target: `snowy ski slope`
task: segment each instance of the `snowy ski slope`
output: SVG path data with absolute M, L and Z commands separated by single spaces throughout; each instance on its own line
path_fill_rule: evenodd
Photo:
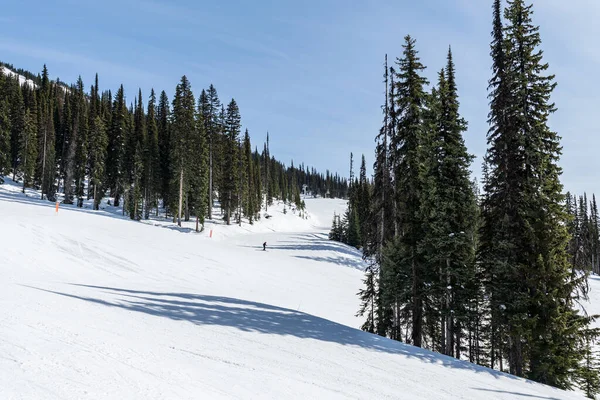
M 52 204 L 22 195 L 9 181 L 0 190 L 0 399 L 447 399 L 583 399 L 580 394 L 568 393 L 358 331 L 362 319 L 354 316 L 359 304 L 356 294 L 361 285 L 363 263 L 358 252 L 325 239 L 334 210 L 342 211 L 346 203 L 334 200 L 306 199 L 310 219 L 302 219 L 290 212 L 283 214 L 281 205 L 268 212 L 274 216 L 253 226 L 225 227 L 219 223 L 208 223 L 205 233 L 192 233 L 193 224 L 179 228 L 159 218 L 143 223 L 128 221 L 109 207 L 99 213 L 62 206 L 57 214 Z M 600 292 L 600 282 L 594 281 L 592 289 Z M 268 241 L 267 252 L 262 251 L 262 242 Z

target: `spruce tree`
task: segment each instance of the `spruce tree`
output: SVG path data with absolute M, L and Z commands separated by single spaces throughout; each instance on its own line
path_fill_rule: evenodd
M 94 197 L 93 209 L 98 210 L 102 199 L 104 190 L 106 186 L 106 181 L 105 177 L 106 169 L 106 156 L 108 144 L 108 138 L 106 126 L 104 122 L 100 116 L 96 116 L 92 122 L 90 133 L 90 151 L 89 155 L 90 161 L 90 178 L 94 188 L 93 199 Z
M 38 90 L 38 145 L 39 151 L 36 172 L 36 177 L 41 189 L 41 198 L 44 199 L 45 194 L 48 199 L 53 200 L 55 192 L 54 184 L 55 172 L 55 130 L 53 116 L 53 103 L 50 83 L 46 66 L 44 65 L 42 76 L 42 82 Z
M 29 109 L 25 112 L 24 127 L 21 136 L 20 144 L 19 159 L 22 160 L 21 165 L 21 169 L 23 176 L 23 193 L 25 193 L 25 188 L 32 185 L 38 151 L 36 140 L 37 138 L 37 116 L 36 116 L 35 107 L 33 112 Z
M 120 197 L 123 192 L 123 159 L 125 143 L 125 136 L 127 131 L 128 119 L 128 113 L 125 102 L 123 86 L 121 85 L 117 92 L 113 103 L 110 127 L 108 131 L 108 143 L 106 166 L 107 182 L 107 186 L 110 191 L 110 196 L 114 198 L 114 206 L 118 207 L 120 203 Z
M 374 333 L 376 332 L 376 327 L 377 323 L 376 318 L 377 300 L 378 294 L 377 296 L 376 277 L 377 275 L 372 266 L 368 266 L 363 283 L 365 287 L 364 289 L 360 289 L 358 294 L 361 300 L 361 307 L 356 315 L 362 317 L 366 316 L 366 320 L 361 327 L 362 330 L 367 332 Z
M 190 140 L 190 188 L 189 197 L 196 219 L 196 231 L 198 232 L 204 229 L 205 218 L 207 214 L 209 205 L 209 148 L 207 145 L 207 135 L 205 129 L 206 125 L 202 111 L 202 104 L 199 100 L 198 109 L 196 115 L 196 129 Z
M 236 200 L 239 183 L 238 177 L 239 167 L 238 163 L 239 141 L 239 137 L 241 126 L 239 108 L 233 98 L 227 107 L 225 123 L 225 141 L 224 154 L 223 183 L 222 192 L 220 195 L 222 206 L 225 212 L 225 220 L 228 225 L 231 223 L 231 215 L 236 208 L 237 204 Z
M 146 138 L 144 160 L 144 199 L 145 206 L 144 209 L 144 219 L 148 219 L 151 207 L 156 207 L 156 212 L 158 216 L 158 197 L 160 192 L 161 180 L 161 174 L 159 138 L 156 109 L 156 98 L 154 90 L 152 88 L 148 105 L 146 119 Z
M 170 108 L 168 98 L 165 91 L 162 91 L 159 100 L 157 111 L 157 123 L 160 166 L 160 183 L 159 187 L 160 195 L 163 200 L 164 207 L 168 210 L 168 207 L 170 203 L 170 193 L 171 169 L 170 147 L 171 143 L 170 134 L 170 126 L 169 122 L 170 118 Z
M 76 94 L 74 98 L 75 105 L 74 110 L 74 139 L 73 143 L 75 146 L 72 163 L 73 169 L 73 176 L 75 183 L 75 194 L 78 199 L 77 207 L 83 207 L 83 199 L 85 192 L 85 182 L 88 169 L 87 149 L 88 147 L 88 104 L 82 79 L 79 76 L 76 86 Z
M 243 142 L 243 159 L 242 168 L 245 173 L 245 178 L 243 184 L 242 196 L 244 200 L 243 207 L 243 213 L 248 219 L 250 224 L 253 224 L 253 219 L 256 212 L 256 204 L 255 187 L 256 183 L 254 178 L 255 170 L 252 155 L 250 137 L 247 129 L 246 129 Z
M 427 179 L 423 212 L 425 220 L 425 229 L 422 247 L 427 261 L 428 280 L 431 285 L 434 298 L 429 300 L 435 307 L 439 307 L 441 331 L 439 337 L 439 348 L 444 354 L 460 358 L 462 331 L 461 321 L 466 321 L 468 317 L 467 305 L 472 299 L 470 289 L 474 283 L 475 275 L 475 246 L 474 241 L 476 225 L 477 207 L 469 175 L 469 168 L 472 158 L 467 151 L 462 134 L 466 129 L 466 122 L 460 117 L 457 87 L 455 80 L 455 68 L 451 52 L 449 50 L 446 69 L 441 72 L 437 92 L 433 93 L 429 109 L 431 128 L 427 163 Z M 435 315 L 429 315 L 429 320 L 434 319 Z
M 487 199 L 484 208 L 484 225 L 482 239 L 482 258 L 492 310 L 498 307 L 502 312 L 492 311 L 492 323 L 498 332 L 493 344 L 500 346 L 507 354 L 511 373 L 565 389 L 571 386 L 569 375 L 579 364 L 581 357 L 576 341 L 590 320 L 579 315 L 574 308 L 573 296 L 580 281 L 572 276 L 567 253 L 568 238 L 566 213 L 560 180 L 561 171 L 557 164 L 561 151 L 558 135 L 548 128 L 548 118 L 556 109 L 550 98 L 555 85 L 553 76 L 545 75 L 548 65 L 543 62 L 539 30 L 532 22 L 532 6 L 526 6 L 523 0 L 509 1 L 505 14 L 507 25 L 502 31 L 499 0 L 495 3 L 494 41 L 492 45 L 494 62 L 494 76 L 491 82 L 491 104 L 488 161 L 491 169 L 486 183 Z
M 190 165 L 193 161 L 190 156 L 189 148 L 193 140 L 197 133 L 197 127 L 195 105 L 195 101 L 191 90 L 191 86 L 185 74 L 176 88 L 176 92 L 173 101 L 173 106 L 172 123 L 170 135 L 170 148 L 171 152 L 170 157 L 172 164 L 171 187 L 172 187 L 170 199 L 173 204 L 173 209 L 177 209 L 176 220 L 180 227 L 183 207 L 184 193 L 188 193 Z
M 215 164 L 222 165 L 220 146 L 222 142 L 220 135 L 222 131 L 221 120 L 219 114 L 222 106 L 219 99 L 215 87 L 211 84 L 207 92 L 202 91 L 201 102 L 206 134 L 208 139 L 209 169 L 209 184 L 208 188 L 209 194 L 208 218 L 212 220 L 213 196 L 215 183 L 220 180 L 219 172 L 221 168 L 214 168 Z
M 3 176 L 9 173 L 9 171 L 11 164 L 11 152 L 10 145 L 11 131 L 10 108 L 10 100 L 8 88 L 9 88 L 9 80 L 3 75 L 0 69 L 0 184 L 3 183 Z
M 11 155 L 11 163 L 13 175 L 13 180 L 16 181 L 17 168 L 19 167 L 19 157 L 21 146 L 21 139 L 24 128 L 25 108 L 21 87 L 18 82 L 18 80 L 7 78 L 11 83 L 12 89 L 10 102 L 11 106 L 10 107 L 11 137 L 10 141 Z
M 423 221 L 420 215 L 423 190 L 423 153 L 425 137 L 423 117 L 426 94 L 423 87 L 429 82 L 419 74 L 426 68 L 420 62 L 413 37 L 406 36 L 402 58 L 397 60 L 398 70 L 393 101 L 397 111 L 395 132 L 391 135 L 392 157 L 394 170 L 396 193 L 396 213 L 398 220 L 402 222 L 402 231 L 397 233 L 397 237 L 384 261 L 387 278 L 393 280 L 386 283 L 394 287 L 391 294 L 403 313 L 410 316 L 410 343 L 418 347 L 422 346 L 423 333 L 424 261 L 418 245 L 423 237 Z M 400 280 L 400 276 L 407 278 Z

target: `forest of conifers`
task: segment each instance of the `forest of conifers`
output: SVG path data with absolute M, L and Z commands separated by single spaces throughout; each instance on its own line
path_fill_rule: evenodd
M 251 224 L 276 198 L 302 209 L 301 191 L 325 197 L 343 197 L 347 195 L 347 180 L 328 171 L 324 174 L 302 164 L 287 166 L 270 155 L 268 133 L 264 143 L 253 149 L 247 129 L 242 133 L 240 110 L 234 98 L 225 106 L 219 99 L 216 89 L 211 85 L 195 99 L 189 80 L 184 75 L 176 88 L 174 98 L 170 100 L 164 90 L 157 96 L 153 89 L 145 98 L 141 92 L 128 107 L 122 85 L 114 93 L 109 90 L 101 91 L 97 76 L 88 93 L 81 78 L 71 86 L 50 79 L 46 65 L 39 76 L 3 63 L 6 73 L 0 72 L 0 181 L 3 175 L 22 183 L 24 189 L 30 187 L 40 190 L 42 198 L 54 201 L 60 192 L 64 203 L 82 205 L 84 199 L 93 199 L 94 208 L 98 209 L 103 198 L 109 197 L 115 206 L 122 205 L 132 219 L 142 219 L 161 210 L 179 222 L 195 217 L 201 227 L 206 218 L 212 218 L 213 205 L 219 204 L 226 223 L 242 222 L 242 217 Z M 19 82 L 18 75 L 28 78 L 27 82 Z
M 578 387 L 591 397 L 600 392 L 600 365 L 595 348 L 599 331 L 591 325 L 595 317 L 584 313 L 589 274 L 600 272 L 599 220 L 596 199 L 564 193 L 560 178 L 562 171 L 558 164 L 562 149 L 559 136 L 547 123 L 556 109 L 550 98 L 556 83 L 543 59 L 539 30 L 533 21 L 533 7 L 522 0 L 494 0 L 491 50 L 492 74 L 489 84 L 489 128 L 481 184 L 470 177 L 473 157 L 467 150 L 463 137 L 468 123 L 461 117 L 455 64 L 451 50 L 431 89 L 418 54 L 416 39 L 405 37 L 402 54 L 391 67 L 386 57 L 384 71 L 385 93 L 383 124 L 377 136 L 373 181 L 367 177 L 364 155 L 358 178 L 353 178 L 351 157 L 349 206 L 344 216 L 335 215 L 329 238 L 360 248 L 369 264 L 360 294 L 362 305 L 358 314 L 366 318 L 362 330 L 564 389 Z

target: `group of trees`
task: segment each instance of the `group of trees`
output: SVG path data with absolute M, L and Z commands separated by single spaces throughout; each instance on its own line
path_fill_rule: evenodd
M 504 9 L 501 0 L 494 0 L 492 43 L 493 74 L 489 88 L 490 103 L 488 149 L 484 160 L 482 194 L 477 183 L 471 181 L 469 169 L 473 158 L 467 151 L 462 135 L 468 125 L 460 115 L 458 93 L 452 51 L 448 53 L 446 66 L 438 73 L 436 84 L 429 90 L 413 37 L 406 36 L 402 55 L 392 68 L 385 64 L 385 86 L 384 123 L 377 137 L 373 180 L 351 181 L 348 211 L 343 219 L 335 217 L 331 237 L 361 248 L 369 263 L 360 296 L 363 304 L 358 314 L 367 317 L 361 329 L 564 389 L 578 385 L 590 396 L 600 392 L 599 367 L 592 345 L 599 333 L 589 325 L 595 317 L 580 312 L 579 301 L 587 297 L 587 279 L 590 272 L 599 270 L 599 223 L 595 198 L 590 201 L 563 194 L 558 163 L 561 150 L 559 136 L 548 127 L 548 118 L 556 109 L 550 98 L 556 84 L 542 56 L 540 35 L 532 20 L 533 9 L 522 0 L 510 0 Z
M 348 207 L 343 217 L 334 213 L 332 228 L 328 239 L 344 243 L 357 248 L 364 247 L 364 242 L 367 238 L 367 233 L 365 230 L 368 225 L 368 221 L 370 210 L 370 200 L 371 182 L 367 179 L 365 158 L 363 154 L 361 164 L 359 177 L 354 178 L 353 163 L 353 154 L 351 154 L 350 161 L 350 173 L 348 193 Z
M 240 110 L 234 98 L 225 107 L 212 84 L 195 99 L 189 80 L 184 75 L 176 88 L 174 98 L 170 102 L 164 90 L 158 97 L 152 89 L 146 103 L 140 90 L 133 103 L 127 106 L 123 86 L 114 93 L 100 90 L 97 76 L 88 94 L 81 79 L 74 85 L 68 86 L 58 81 L 50 81 L 45 65 L 41 77 L 22 71 L 31 81 L 23 84 L 15 73 L 0 74 L 0 184 L 3 176 L 12 175 L 13 180 L 22 182 L 23 188 L 30 187 L 41 190 L 41 198 L 56 201 L 58 192 L 64 194 L 64 203 L 84 206 L 84 200 L 93 199 L 93 209 L 99 209 L 102 199 L 107 196 L 133 219 L 146 219 L 161 209 L 176 222 L 196 216 L 196 226 L 199 230 L 206 217 L 212 218 L 213 205 L 218 201 L 226 223 L 241 222 L 243 217 L 251 223 L 258 218 L 262 207 L 266 209 L 277 199 L 304 208 L 300 196 L 302 190 L 315 196 L 342 197 L 347 195 L 347 181 L 336 174 L 317 172 L 314 168 L 287 166 L 270 155 L 268 134 L 262 152 L 252 148 L 248 131 L 242 132 Z

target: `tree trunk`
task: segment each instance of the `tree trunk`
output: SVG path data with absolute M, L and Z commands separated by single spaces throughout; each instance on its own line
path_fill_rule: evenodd
M 44 138 L 43 151 L 42 172 L 42 177 L 41 194 L 41 198 L 43 201 L 44 197 L 46 182 L 45 172 L 46 156 L 46 148 L 47 132 L 47 128 L 45 128 L 44 131 Z
M 185 208 L 184 215 L 184 219 L 186 222 L 190 220 L 190 214 L 189 199 L 189 195 L 190 194 L 186 193 L 185 197 L 185 201 L 184 203 L 185 205 L 184 210 Z
M 415 255 L 415 251 L 413 248 L 412 253 L 412 294 L 413 298 L 412 317 L 412 337 L 413 345 L 417 347 L 422 347 L 422 302 L 421 295 L 419 291 L 417 264 L 414 259 Z
M 444 354 L 451 356 L 453 355 L 453 317 L 451 312 L 450 291 L 451 279 L 449 274 L 450 260 L 446 258 L 446 271 L 445 273 L 446 277 L 445 300 L 445 317 L 446 339 L 446 346 Z
M 208 219 L 212 219 L 213 197 L 213 170 L 212 137 L 212 131 L 209 137 L 209 194 L 208 215 Z
M 523 367 L 522 350 L 522 346 L 519 334 L 511 334 L 510 339 L 510 373 L 519 377 L 523 377 Z
M 177 215 L 178 220 L 178 224 L 181 228 L 182 205 L 183 199 L 183 179 L 184 173 L 182 168 L 180 172 L 180 182 L 179 195 L 178 216 Z

